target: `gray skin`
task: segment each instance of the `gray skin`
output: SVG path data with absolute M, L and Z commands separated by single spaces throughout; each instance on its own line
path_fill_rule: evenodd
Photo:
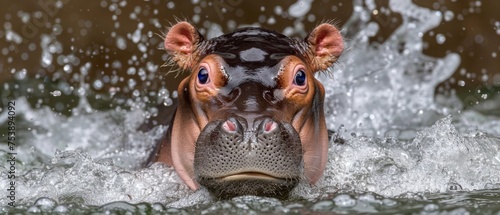
M 298 42 L 275 32 L 257 28 L 246 28 L 208 41 L 212 46 L 207 49 L 206 53 L 216 53 L 224 59 L 224 66 L 227 77 L 227 83 L 219 92 L 218 98 L 214 100 L 220 110 L 216 112 L 220 119 L 209 123 L 201 132 L 196 143 L 194 166 L 197 181 L 206 188 L 220 198 L 229 198 L 243 194 L 265 196 L 286 197 L 291 189 L 295 187 L 300 179 L 303 167 L 301 142 L 298 133 L 290 124 L 279 117 L 282 104 L 280 98 L 275 97 L 275 90 L 279 87 L 275 78 L 279 71 L 279 62 L 286 56 L 292 54 L 298 55 L 301 47 Z M 272 180 L 266 179 L 224 180 L 222 178 L 236 173 L 263 173 L 276 178 Z M 237 127 L 233 130 L 226 129 L 221 125 L 226 121 L 232 122 Z M 277 126 L 269 131 L 265 129 L 265 124 L 274 122 Z

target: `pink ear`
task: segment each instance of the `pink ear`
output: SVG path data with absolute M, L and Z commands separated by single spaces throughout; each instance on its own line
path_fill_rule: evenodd
M 171 55 L 173 60 L 183 69 L 187 69 L 192 67 L 196 57 L 196 47 L 202 39 L 196 30 L 192 25 L 187 22 L 180 22 L 171 27 L 166 36 L 164 42 L 164 46 L 167 52 Z
M 310 34 L 306 39 L 313 55 L 314 56 L 310 56 L 311 60 L 314 70 L 325 70 L 333 64 L 340 56 L 344 48 L 342 36 L 341 35 L 337 28 L 330 24 L 325 23 L 316 27 Z

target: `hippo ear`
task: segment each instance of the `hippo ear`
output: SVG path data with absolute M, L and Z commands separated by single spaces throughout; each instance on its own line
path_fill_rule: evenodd
M 174 61 L 178 64 L 180 68 L 185 69 L 189 69 L 193 67 L 195 62 L 197 62 L 197 48 L 201 41 L 203 41 L 203 37 L 198 32 L 190 23 L 186 22 L 179 22 L 170 28 L 168 32 L 165 37 L 164 44 L 165 49 L 170 55 Z
M 333 63 L 337 61 L 341 54 L 344 48 L 343 41 L 342 37 L 338 29 L 332 25 L 327 23 L 323 23 L 315 28 L 305 39 L 309 47 L 311 56 L 307 56 L 310 58 L 310 63 L 315 71 L 324 70 L 328 69 Z

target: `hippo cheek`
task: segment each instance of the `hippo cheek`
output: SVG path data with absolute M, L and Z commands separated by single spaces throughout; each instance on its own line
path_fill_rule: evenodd
M 194 169 L 197 181 L 215 195 L 220 198 L 225 199 L 241 195 L 254 195 L 286 198 L 291 190 L 296 186 L 302 175 L 302 149 L 299 136 L 290 124 L 274 122 L 270 120 L 263 120 L 255 131 L 245 131 L 237 120 L 232 118 L 225 121 L 215 121 L 208 124 L 202 131 L 197 141 L 194 162 Z
M 329 142 L 327 130 L 325 121 L 323 116 L 320 111 L 321 116 L 315 118 L 317 119 L 309 118 L 304 124 L 304 125 L 300 131 L 300 135 L 303 149 L 304 171 L 303 173 L 305 178 L 311 184 L 316 183 L 322 176 L 327 163 L 328 157 L 328 150 Z

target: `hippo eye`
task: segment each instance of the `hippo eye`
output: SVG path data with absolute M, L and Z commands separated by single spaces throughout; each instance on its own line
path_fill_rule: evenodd
M 209 74 L 206 68 L 202 67 L 201 67 L 198 73 L 198 79 L 200 84 L 205 84 L 209 82 Z
M 299 86 L 304 86 L 306 82 L 306 76 L 305 72 L 301 69 L 295 74 L 294 83 L 295 84 Z

